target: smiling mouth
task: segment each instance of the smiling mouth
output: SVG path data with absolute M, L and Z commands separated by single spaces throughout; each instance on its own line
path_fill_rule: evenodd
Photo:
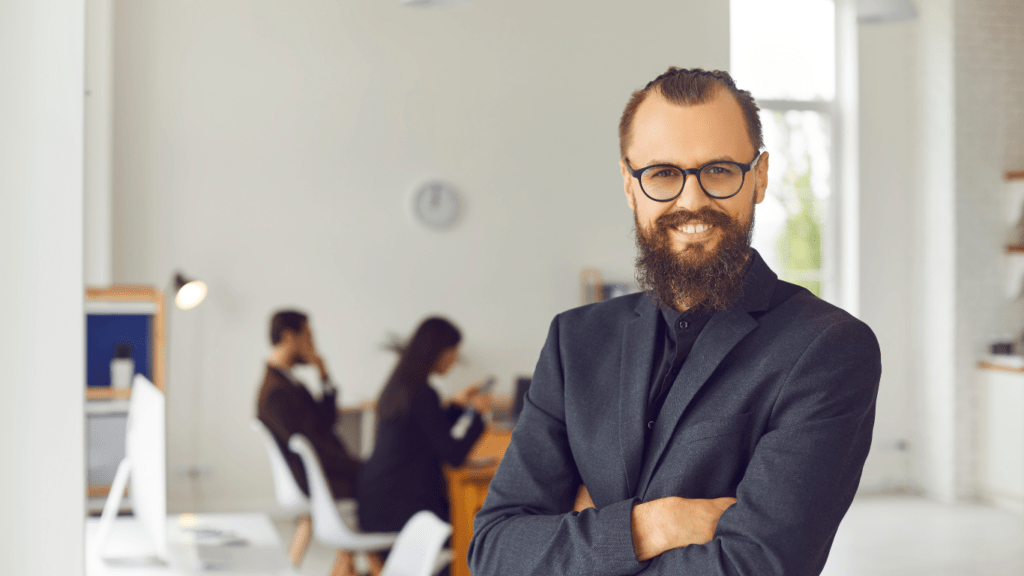
M 683 224 L 674 228 L 678 231 L 687 234 L 699 234 L 709 230 L 714 226 L 704 223 L 690 223 L 688 224 Z

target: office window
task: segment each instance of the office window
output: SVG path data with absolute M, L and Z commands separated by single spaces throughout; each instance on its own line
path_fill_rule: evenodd
M 835 291 L 833 246 L 835 170 L 833 137 L 835 117 L 836 69 L 835 5 L 831 0 L 731 0 L 731 73 L 740 88 L 750 90 L 760 105 L 765 145 L 770 154 L 769 186 L 765 200 L 757 209 L 753 245 L 781 278 L 805 286 L 819 296 L 834 300 Z

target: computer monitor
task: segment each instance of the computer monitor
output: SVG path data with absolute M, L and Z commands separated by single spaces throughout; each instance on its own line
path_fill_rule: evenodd
M 116 472 L 99 524 L 93 553 L 102 557 L 111 527 L 118 513 L 125 488 L 130 478 L 130 490 L 133 513 L 138 523 L 147 534 L 152 545 L 152 556 L 120 560 L 154 561 L 166 564 L 168 557 L 166 511 L 165 396 L 143 375 L 135 374 L 129 404 L 125 449 L 126 454 Z

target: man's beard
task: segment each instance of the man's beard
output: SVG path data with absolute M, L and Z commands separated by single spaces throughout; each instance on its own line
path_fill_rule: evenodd
M 658 306 L 666 305 L 678 309 L 689 308 L 713 311 L 726 309 L 740 297 L 749 254 L 753 227 L 753 210 L 747 226 L 721 212 L 706 206 L 697 211 L 679 210 L 665 213 L 647 230 L 643 229 L 634 211 L 636 241 L 638 249 L 636 261 L 636 278 L 641 289 L 650 295 Z M 720 228 L 721 234 L 717 249 L 711 252 L 704 243 L 690 243 L 679 253 L 673 247 L 673 228 L 689 223 L 703 223 Z

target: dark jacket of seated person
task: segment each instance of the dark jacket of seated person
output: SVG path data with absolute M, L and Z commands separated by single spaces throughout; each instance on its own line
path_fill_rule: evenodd
M 477 393 L 479 383 L 472 384 L 459 393 L 447 407 L 442 407 L 440 397 L 427 380 L 429 374 L 445 375 L 458 358 L 458 346 L 461 336 L 456 328 L 443 318 L 429 318 L 420 325 L 401 357 L 378 402 L 378 424 L 373 454 L 366 462 L 360 475 L 358 496 L 360 526 L 364 531 L 383 532 L 399 531 L 414 513 L 427 509 L 446 521 L 449 516 L 448 489 L 441 467 L 442 461 L 457 467 L 462 463 L 485 427 L 479 415 L 489 408 L 489 397 Z M 467 420 L 461 421 L 467 405 L 476 409 Z
M 352 456 L 334 432 L 334 426 L 337 416 L 336 402 L 337 390 L 330 381 L 322 360 L 316 351 L 307 318 L 304 314 L 294 311 L 282 311 L 274 315 L 271 324 L 271 340 L 274 345 L 257 401 L 257 416 L 272 433 L 300 488 L 308 495 L 307 477 L 301 459 L 287 447 L 287 442 L 294 433 L 301 433 L 309 439 L 318 456 L 335 499 L 354 497 L 356 480 L 362 463 Z M 319 401 L 300 383 L 291 376 L 290 368 L 299 363 L 313 364 L 319 369 L 323 385 L 323 392 Z

